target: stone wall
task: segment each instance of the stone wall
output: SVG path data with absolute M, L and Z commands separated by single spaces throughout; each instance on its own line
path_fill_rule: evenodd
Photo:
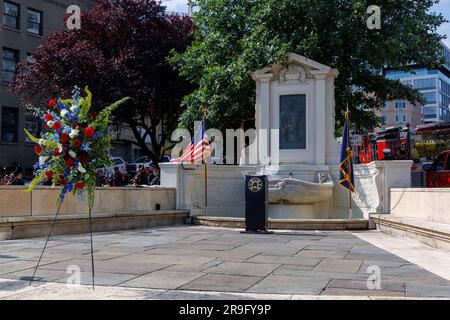
M 192 216 L 206 215 L 220 217 L 233 217 L 242 218 L 245 214 L 245 196 L 244 175 L 253 174 L 257 171 L 255 166 L 209 165 L 207 170 L 208 174 L 207 190 L 208 194 L 207 200 L 208 205 L 205 211 L 205 186 L 204 171 L 201 165 L 165 163 L 161 165 L 161 180 L 164 187 L 176 188 L 177 209 L 190 210 Z M 389 213 L 390 203 L 390 188 L 405 187 L 411 187 L 410 169 L 413 161 L 377 161 L 370 164 L 354 166 L 356 191 L 352 196 L 353 206 L 353 218 L 368 218 L 370 213 Z M 329 172 L 333 179 L 335 186 L 332 199 L 319 205 L 318 213 L 315 218 L 320 219 L 348 219 L 349 197 L 348 191 L 339 185 L 339 168 L 335 166 L 321 165 L 281 165 L 274 178 L 287 178 L 292 173 L 293 178 L 317 183 L 317 172 Z
M 415 218 L 440 223 L 450 224 L 450 189 L 422 189 L 396 188 L 391 190 L 390 195 L 391 193 L 390 213 L 397 217 Z
M 172 188 L 152 187 L 150 188 L 97 188 L 95 191 L 95 205 L 93 209 L 93 214 L 118 213 L 135 213 L 155 211 L 158 203 L 161 210 L 172 210 L 176 208 L 175 195 L 175 190 Z M 33 217 L 54 215 L 56 213 L 58 206 L 55 201 L 58 194 L 58 190 L 51 187 L 37 187 L 33 192 L 25 192 L 26 187 L 6 186 L 0 186 L 0 218 L 13 217 Z M 81 214 L 85 214 L 88 212 L 87 201 L 81 201 L 74 196 L 70 194 L 63 203 L 60 212 L 60 216 L 67 216 Z
M 95 205 L 93 209 L 92 230 L 96 232 L 144 228 L 184 224 L 189 212 L 185 210 L 175 210 L 176 205 L 175 198 L 175 188 L 151 187 L 149 188 L 99 188 L 95 190 Z M 0 240 L 7 240 L 47 236 L 52 227 L 58 206 L 55 201 L 59 190 L 49 187 L 37 187 L 33 192 L 25 192 L 26 187 L 2 186 L 0 190 Z M 61 207 L 57 222 L 52 230 L 52 235 L 71 234 L 79 234 L 88 232 L 89 221 L 86 201 L 82 201 L 69 194 Z

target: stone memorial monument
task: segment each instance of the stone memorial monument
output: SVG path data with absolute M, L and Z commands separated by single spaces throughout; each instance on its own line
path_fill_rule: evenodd
M 281 62 L 253 72 L 252 76 L 256 84 L 256 100 L 255 113 L 257 138 L 248 148 L 256 147 L 258 155 L 256 163 L 248 163 L 249 157 L 244 157 L 240 165 L 208 165 L 208 207 L 204 207 L 204 182 L 203 171 L 200 165 L 190 164 L 162 164 L 162 185 L 168 187 L 175 187 L 177 191 L 177 208 L 190 210 L 192 215 L 204 215 L 222 217 L 244 217 L 244 175 L 249 174 L 267 175 L 269 180 L 269 219 L 348 219 L 348 192 L 338 184 L 339 176 L 339 146 L 334 135 L 335 119 L 334 79 L 340 75 L 338 71 L 315 61 L 296 54 L 290 53 L 286 63 Z M 410 161 L 378 161 L 367 165 L 356 165 L 354 169 L 356 190 L 353 196 L 353 218 L 368 218 L 368 214 L 374 212 L 387 212 L 389 208 L 389 188 L 394 187 L 410 187 Z

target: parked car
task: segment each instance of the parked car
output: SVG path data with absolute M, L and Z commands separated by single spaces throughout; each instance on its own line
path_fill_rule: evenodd
M 427 164 L 423 166 L 423 169 L 426 173 L 426 186 L 430 188 L 450 188 L 450 150 L 447 150 L 439 155 L 433 163 L 434 164 Z
M 121 173 L 123 174 L 127 174 L 127 165 L 123 158 L 119 157 L 112 157 L 111 159 L 113 163 L 113 165 L 111 166 L 99 168 L 97 170 L 98 173 L 103 174 L 107 176 L 112 176 L 115 167 L 118 167 Z
M 132 176 L 136 173 L 137 169 L 141 166 L 145 167 L 149 167 L 152 163 L 153 161 L 147 156 L 143 156 L 139 158 L 134 162 L 127 165 L 127 167 L 128 173 Z M 170 162 L 170 156 L 164 156 L 161 162 Z

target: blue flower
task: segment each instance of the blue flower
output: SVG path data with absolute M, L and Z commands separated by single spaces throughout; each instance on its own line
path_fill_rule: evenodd
M 66 109 L 66 105 L 65 104 L 60 101 L 62 100 L 58 100 L 57 102 L 57 106 L 58 105 L 60 109 Z
M 83 142 L 81 146 L 81 149 L 86 152 L 89 152 L 91 149 L 89 145 L 85 142 Z

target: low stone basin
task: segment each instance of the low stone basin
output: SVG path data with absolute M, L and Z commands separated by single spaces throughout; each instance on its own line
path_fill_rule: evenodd
M 287 179 L 269 179 L 269 204 L 275 204 L 299 205 L 304 204 L 314 204 L 328 200 L 332 197 L 334 185 L 332 178 L 328 175 L 319 174 L 319 179 L 320 183 L 315 183 L 302 180 L 289 178 Z

